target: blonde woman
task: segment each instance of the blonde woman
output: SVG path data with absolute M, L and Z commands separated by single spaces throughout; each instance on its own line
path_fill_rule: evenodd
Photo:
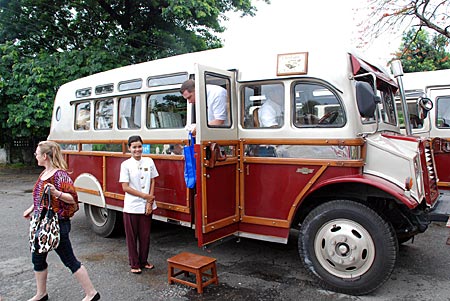
M 40 199 L 46 187 L 49 187 L 51 195 L 51 202 L 53 210 L 58 214 L 60 229 L 60 241 L 59 246 L 55 250 L 58 255 L 65 266 L 69 268 L 84 290 L 85 294 L 83 301 L 96 301 L 100 299 L 100 295 L 95 289 L 89 277 L 86 269 L 77 259 L 74 254 L 69 237 L 71 226 L 70 219 L 78 209 L 77 195 L 71 179 L 67 171 L 67 164 L 64 159 L 60 147 L 57 143 L 50 141 L 44 141 L 39 143 L 34 154 L 38 165 L 45 168 L 34 185 L 33 194 L 33 203 L 28 209 L 24 211 L 23 215 L 27 220 L 34 214 L 40 212 Z M 48 300 L 47 285 L 48 266 L 46 261 L 48 253 L 42 253 L 32 252 L 32 261 L 34 268 L 37 290 L 36 294 L 28 301 L 34 301 L 38 300 L 43 301 Z

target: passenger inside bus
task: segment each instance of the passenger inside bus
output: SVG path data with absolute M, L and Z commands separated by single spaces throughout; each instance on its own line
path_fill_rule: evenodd
M 265 100 L 263 104 L 260 109 L 253 113 L 254 115 L 258 117 L 259 125 L 261 127 L 280 127 L 283 125 L 284 103 L 284 92 L 283 87 L 280 83 L 275 85 L 267 85 L 262 87 L 263 92 L 265 96 Z

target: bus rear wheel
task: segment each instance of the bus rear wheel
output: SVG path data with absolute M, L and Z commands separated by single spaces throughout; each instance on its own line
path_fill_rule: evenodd
M 84 206 L 85 214 L 89 222 L 91 229 L 98 235 L 104 237 L 110 237 L 120 229 L 121 225 L 120 213 L 114 210 L 109 209 L 91 205 L 85 203 Z
M 299 253 L 305 267 L 313 277 L 317 278 L 321 286 L 334 291 L 354 295 L 362 295 L 372 292 L 388 280 L 394 268 L 398 252 L 398 244 L 393 227 L 374 211 L 363 204 L 347 200 L 335 200 L 319 206 L 310 212 L 301 225 L 298 242 Z

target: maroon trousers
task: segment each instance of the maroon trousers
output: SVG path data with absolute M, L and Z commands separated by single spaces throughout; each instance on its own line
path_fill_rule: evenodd
M 148 263 L 148 259 L 150 239 L 150 234 L 152 217 L 142 214 L 133 214 L 123 212 L 123 218 L 124 226 L 126 237 L 126 241 L 128 249 L 129 263 L 132 269 L 142 268 Z

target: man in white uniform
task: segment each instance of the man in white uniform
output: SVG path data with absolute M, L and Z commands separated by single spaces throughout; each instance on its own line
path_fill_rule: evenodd
M 206 91 L 208 111 L 208 125 L 229 126 L 228 118 L 227 107 L 227 90 L 219 86 L 215 85 L 206 85 Z M 195 81 L 191 79 L 184 82 L 181 87 L 180 91 L 182 95 L 188 102 L 192 104 L 196 102 L 195 93 Z M 192 132 L 195 134 L 195 128 Z
M 284 97 L 284 93 L 283 86 L 279 84 L 263 86 L 263 92 L 266 96 L 266 100 L 259 110 L 258 114 L 258 118 L 260 123 L 260 127 L 281 127 L 283 124 L 283 115 Z

